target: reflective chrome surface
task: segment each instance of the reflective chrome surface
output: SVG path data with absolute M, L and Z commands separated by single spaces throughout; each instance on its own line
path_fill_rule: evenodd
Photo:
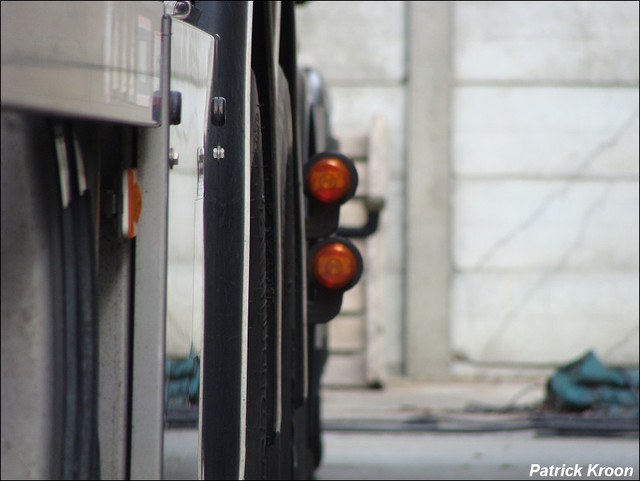
M 169 200 L 169 228 L 167 304 L 167 358 L 187 358 L 190 354 L 197 355 L 202 352 L 202 341 L 204 306 L 203 291 L 204 246 L 203 241 L 203 203 L 205 139 L 211 97 L 209 92 L 213 76 L 214 54 L 214 38 L 186 23 L 174 20 L 172 40 L 172 69 L 171 90 L 182 92 L 182 119 L 180 125 L 172 125 L 170 129 L 170 146 L 179 156 L 180 162 L 173 166 L 170 175 Z

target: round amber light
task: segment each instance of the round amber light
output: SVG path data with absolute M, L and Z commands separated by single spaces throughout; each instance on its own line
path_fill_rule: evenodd
M 340 289 L 345 287 L 351 283 L 358 273 L 358 262 L 356 257 L 349 247 L 339 242 L 333 242 L 320 247 L 313 257 L 312 264 L 313 275 L 317 282 L 326 287 L 332 289 Z
M 351 189 L 352 183 L 351 174 L 347 166 L 340 159 L 330 157 L 319 160 L 311 166 L 307 175 L 307 184 L 309 191 L 317 200 L 327 203 L 335 203 L 341 201 L 348 194 Z

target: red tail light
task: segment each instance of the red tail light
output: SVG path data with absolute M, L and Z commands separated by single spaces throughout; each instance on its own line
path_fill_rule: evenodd
M 351 287 L 357 283 L 362 272 L 362 260 L 357 250 L 353 247 L 341 241 L 332 241 L 321 246 L 314 252 L 312 259 L 312 272 L 315 279 L 320 285 L 330 289 L 345 289 Z

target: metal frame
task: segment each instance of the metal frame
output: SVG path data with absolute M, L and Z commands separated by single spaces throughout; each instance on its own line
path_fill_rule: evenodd
M 168 224 L 169 128 L 170 55 L 171 18 L 164 15 L 162 23 L 162 72 L 160 86 L 162 105 L 160 117 L 162 128 L 141 130 L 138 148 L 138 176 L 144 204 L 136 242 L 135 254 L 133 354 L 130 475 L 132 479 L 162 479 L 164 400 L 164 368 L 165 346 L 167 240 Z

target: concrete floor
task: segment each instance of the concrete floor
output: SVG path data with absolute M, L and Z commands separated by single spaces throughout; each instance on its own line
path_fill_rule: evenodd
M 637 433 L 632 437 L 570 436 L 549 435 L 532 429 L 519 429 L 490 432 L 460 432 L 459 426 L 494 427 L 499 424 L 508 428 L 517 426 L 523 418 L 522 412 L 496 413 L 495 408 L 510 406 L 523 408 L 539 402 L 544 394 L 544 382 L 490 382 L 414 383 L 401 380 L 391 380 L 383 390 L 351 389 L 324 389 L 322 414 L 325 425 L 323 462 L 316 473 L 316 479 L 328 480 L 335 479 L 515 479 L 544 478 L 563 479 L 562 471 L 545 477 L 544 468 L 581 467 L 581 476 L 563 476 L 568 479 L 604 479 L 608 476 L 596 476 L 588 467 L 631 468 L 626 471 L 627 476 L 612 476 L 611 479 L 639 479 L 639 445 Z M 197 479 L 197 432 L 193 430 L 172 430 L 165 432 L 165 479 Z M 451 428 L 450 432 L 413 432 L 399 429 L 410 419 L 439 419 L 443 426 Z M 533 465 L 539 465 L 540 471 L 530 476 Z
M 626 477 L 613 476 L 609 479 L 638 479 L 638 438 L 539 437 L 530 431 L 483 434 L 469 434 L 326 432 L 323 436 L 324 444 L 323 462 L 316 473 L 316 480 L 329 480 L 490 479 L 528 479 L 534 463 L 542 467 L 582 466 L 582 476 L 575 479 L 604 479 L 608 477 L 590 476 L 588 470 L 590 465 L 619 468 L 632 468 L 632 476 Z M 197 479 L 197 432 L 193 430 L 169 430 L 166 434 L 164 479 Z
M 537 464 L 541 467 L 583 466 L 581 479 L 596 478 L 588 475 L 589 466 L 598 463 L 602 466 L 629 467 L 633 468 L 631 479 L 638 479 L 638 439 L 560 438 L 540 438 L 531 432 L 517 432 L 482 434 L 380 433 L 347 433 L 329 432 L 324 434 L 325 454 L 323 463 L 316 473 L 316 479 L 329 480 L 369 479 L 373 480 L 412 479 L 529 479 L 532 465 Z

